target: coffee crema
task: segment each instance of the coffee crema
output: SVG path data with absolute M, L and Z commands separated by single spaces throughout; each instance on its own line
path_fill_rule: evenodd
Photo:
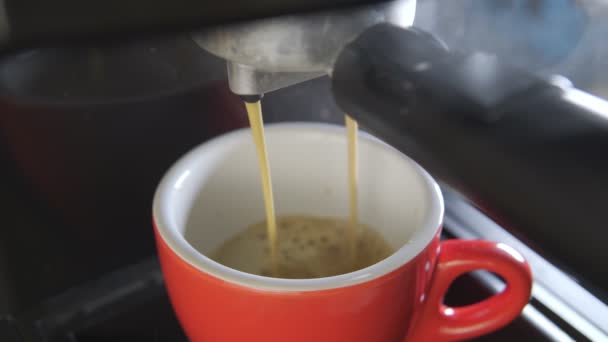
M 276 274 L 273 270 L 273 262 L 268 241 L 267 225 L 265 221 L 254 224 L 224 242 L 210 257 L 217 262 L 240 271 L 259 275 L 293 279 L 304 279 L 326 277 L 349 273 L 372 265 L 391 255 L 395 251 L 377 231 L 366 225 L 358 225 L 355 260 L 352 259 L 351 242 L 348 237 L 350 226 L 349 220 L 335 218 L 304 215 L 292 215 L 277 217 L 277 237 Z

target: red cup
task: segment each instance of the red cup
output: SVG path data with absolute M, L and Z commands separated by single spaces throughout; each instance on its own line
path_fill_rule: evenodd
M 225 240 L 250 224 L 264 219 L 263 200 L 255 152 L 250 130 L 237 130 L 209 141 L 189 152 L 170 169 L 159 185 L 154 200 L 154 223 L 161 266 L 170 298 L 178 318 L 187 335 L 192 341 L 349 341 L 445 341 L 472 338 L 502 327 L 518 316 L 530 298 L 532 278 L 529 266 L 519 253 L 507 245 L 485 241 L 453 240 L 441 243 L 439 239 L 444 209 L 442 195 L 436 182 L 415 162 L 389 146 L 366 134 L 359 134 L 359 212 L 361 221 L 377 229 L 396 250 L 393 255 L 369 267 L 348 274 L 316 279 L 279 279 L 250 274 L 229 268 L 213 261 L 206 256 Z M 315 124 L 293 123 L 266 126 L 266 134 L 278 215 L 304 213 L 317 216 L 348 217 L 348 205 L 346 135 L 343 127 Z M 460 275 L 475 270 L 488 270 L 500 275 L 508 283 L 502 292 L 478 303 L 462 307 L 449 307 L 442 303 L 448 287 Z

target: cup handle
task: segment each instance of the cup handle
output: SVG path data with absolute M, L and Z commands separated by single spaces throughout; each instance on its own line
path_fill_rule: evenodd
M 532 284 L 532 274 L 529 266 L 521 254 L 509 246 L 502 243 L 478 240 L 449 240 L 442 243 L 426 302 L 419 317 L 411 328 L 412 333 L 405 341 L 447 341 L 468 339 L 488 333 L 504 326 L 517 317 L 530 299 Z M 442 303 L 449 287 L 458 276 L 475 270 L 485 270 L 493 272 L 501 276 L 506 282 L 506 288 L 498 294 L 477 303 L 460 307 L 448 307 Z

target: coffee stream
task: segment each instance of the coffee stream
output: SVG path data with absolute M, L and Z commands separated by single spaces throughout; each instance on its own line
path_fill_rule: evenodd
M 358 217 L 358 158 L 358 125 L 356 121 L 349 116 L 345 114 L 345 123 L 347 131 L 348 149 L 348 177 L 349 199 L 349 207 L 350 211 L 349 220 L 350 259 L 355 263 L 357 251 Z
M 358 124 L 346 114 L 345 121 L 347 135 L 349 207 L 350 213 L 348 220 L 307 216 L 289 216 L 277 218 L 275 214 L 271 177 L 264 133 L 261 105 L 259 101 L 254 103 L 245 102 L 257 155 L 262 182 L 266 218 L 264 222 L 254 224 L 222 244 L 212 256 L 213 259 L 227 266 L 246 272 L 268 276 L 288 278 L 316 278 L 346 273 L 369 266 L 392 254 L 392 249 L 377 231 L 358 223 L 358 209 L 357 186 L 358 181 L 357 148 Z
M 277 276 L 277 236 L 276 219 L 271 178 L 270 170 L 265 139 L 261 105 L 261 101 L 253 103 L 245 102 L 251 129 L 256 149 L 262 182 L 267 227 L 267 231 L 272 269 L 272 274 Z

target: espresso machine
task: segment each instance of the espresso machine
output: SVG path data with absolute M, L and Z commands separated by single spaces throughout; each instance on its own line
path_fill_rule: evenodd
M 155 260 L 136 263 L 153 254 L 152 231 L 145 226 L 153 188 L 165 169 L 185 151 L 204 140 L 231 129 L 247 126 L 241 102 L 262 100 L 268 122 L 290 119 L 340 123 L 346 112 L 365 129 L 416 160 L 442 183 L 447 206 L 446 227 L 461 232 L 470 220 L 483 223 L 475 233 L 449 233 L 457 237 L 507 238 L 520 240 L 541 282 L 535 287 L 544 291 L 552 285 L 569 283 L 538 300 L 547 311 L 565 303 L 583 302 L 595 309 L 584 314 L 576 307 L 559 320 L 567 321 L 564 336 L 554 331 L 548 341 L 567 336 L 591 340 L 608 334 L 601 318 L 608 289 L 608 277 L 604 269 L 606 232 L 603 211 L 608 202 L 608 102 L 576 83 L 550 69 L 568 57 L 555 57 L 541 73 L 546 61 L 532 58 L 517 47 L 494 49 L 447 28 L 440 21 L 455 15 L 454 2 L 397 0 L 375 2 L 355 0 L 317 1 L 193 1 L 177 4 L 159 1 L 103 2 L 29 2 L 6 0 L 0 14 L 0 50 L 4 56 L 0 67 L 1 131 L 9 179 L 19 179 L 6 186 L 29 194 L 6 201 L 11 211 L 22 214 L 9 223 L 44 221 L 38 225 L 63 227 L 29 232 L 17 229 L 5 234 L 4 255 L 29 260 L 3 272 L 18 281 L 6 280 L 7 303 L 3 323 L 9 333 L 28 341 L 85 340 L 87 336 L 104 336 L 108 304 L 128 299 L 146 307 L 146 299 L 163 289 Z M 573 40 L 575 48 L 584 37 L 580 24 L 600 6 L 594 0 L 582 7 L 578 1 L 530 1 L 493 1 L 497 23 L 516 7 L 534 22 L 558 18 L 570 28 L 557 41 Z M 462 10 L 472 12 L 486 6 L 472 0 Z M 142 187 L 121 193 L 137 178 Z M 84 318 L 88 311 L 100 313 L 93 321 Z M 544 52 L 557 50 L 555 43 L 539 50 Z M 123 336 L 139 336 L 127 327 Z M 438 21 L 423 20 L 441 12 Z M 561 272 L 556 276 L 549 264 L 558 266 Z M 508 227 L 506 236 L 493 228 Z M 535 44 L 551 40 L 546 33 Z M 571 300 L 556 295 L 569 291 Z M 82 265 L 67 260 L 81 257 Z M 141 239 L 140 249 L 130 247 Z

